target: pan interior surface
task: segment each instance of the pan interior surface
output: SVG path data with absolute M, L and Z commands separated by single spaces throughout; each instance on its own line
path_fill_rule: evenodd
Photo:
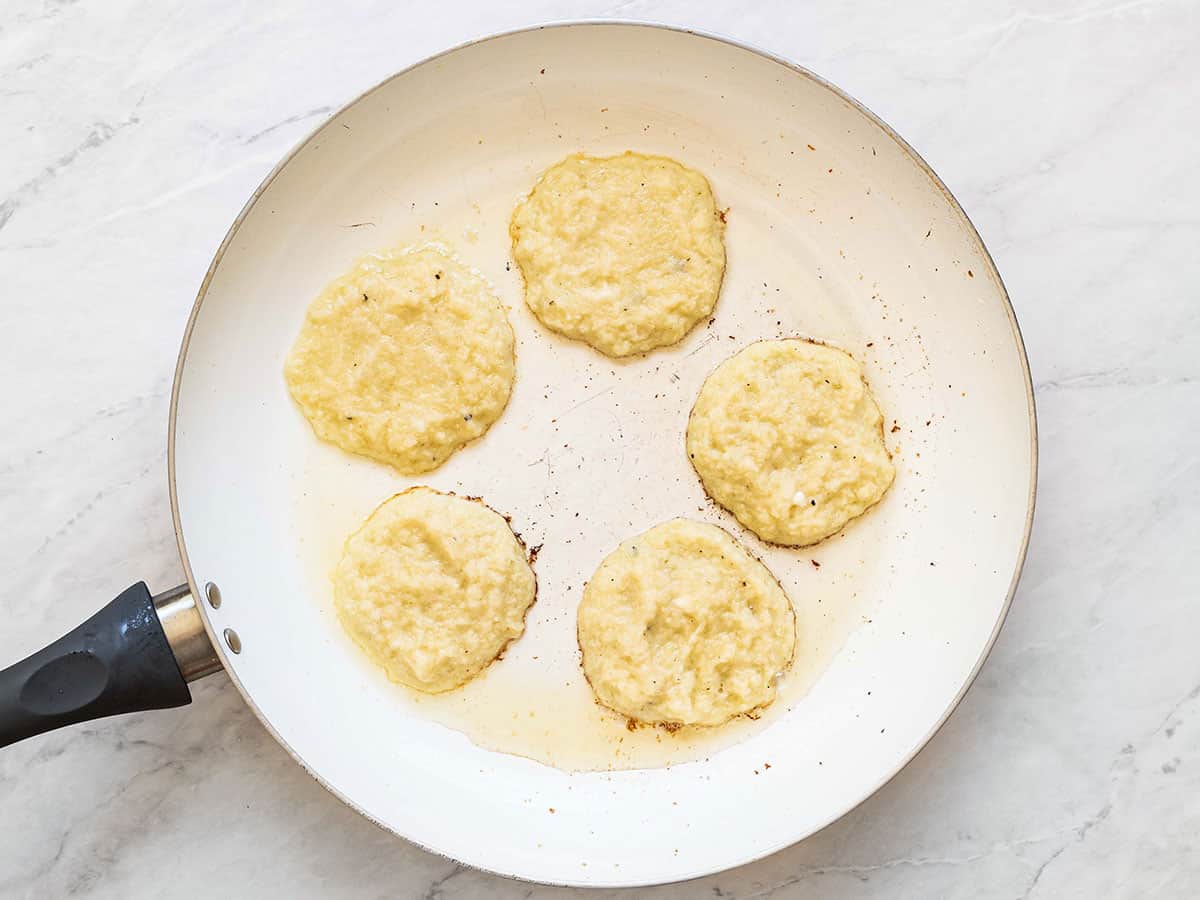
M 876 120 L 823 83 L 772 59 L 716 39 L 646 26 L 577 25 L 514 33 L 452 51 L 399 75 L 341 111 L 282 166 L 233 230 L 197 306 L 179 376 L 171 448 L 177 520 L 191 580 L 219 584 L 224 603 L 205 612 L 212 635 L 235 629 L 243 649 L 222 654 L 229 672 L 266 725 L 315 776 L 369 818 L 425 847 L 486 870 L 537 881 L 578 885 L 637 885 L 686 879 L 750 861 L 811 834 L 869 796 L 922 746 L 969 683 L 1003 618 L 1025 550 L 1035 466 L 1032 408 L 1024 356 L 1002 285 L 967 219 L 921 163 Z M 719 524 L 764 560 L 794 600 L 801 626 L 795 692 L 761 724 L 682 750 L 651 732 L 632 769 L 620 766 L 620 748 L 570 747 L 590 698 L 579 688 L 573 616 L 584 584 L 602 558 L 623 539 L 677 515 Z M 507 411 L 490 432 L 430 475 L 414 479 L 319 443 L 287 395 L 281 368 L 310 300 L 364 252 L 432 240 L 445 244 L 489 279 L 507 305 L 517 338 L 517 381 Z M 667 350 L 616 362 L 542 329 L 524 306 L 507 233 L 508 216 L 540 172 L 571 152 L 618 153 L 628 149 L 670 156 L 706 174 L 727 217 L 727 272 L 713 319 Z M 896 483 L 880 505 L 832 539 L 805 551 L 768 547 L 707 501 L 683 451 L 687 414 L 704 378 L 720 362 L 755 339 L 812 336 L 847 349 L 865 366 L 897 465 Z M 536 546 L 539 595 L 523 637 L 483 676 L 477 723 L 449 706 L 419 702 L 370 666 L 337 626 L 328 576 L 346 535 L 383 499 L 415 483 L 482 497 Z M 597 754 L 612 753 L 614 771 L 566 771 L 596 767 Z M 560 734 L 536 749 L 518 735 Z

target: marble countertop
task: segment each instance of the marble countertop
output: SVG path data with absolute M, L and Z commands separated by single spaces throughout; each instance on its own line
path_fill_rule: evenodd
M 402 66 L 466 38 L 544 20 L 607 16 L 670 22 L 729 34 L 798 60 L 863 100 L 914 144 L 959 196 L 996 258 L 1024 329 L 1037 389 L 1042 451 L 1039 509 L 1024 579 L 995 652 L 957 713 L 918 758 L 870 801 L 811 839 L 756 864 L 684 885 L 614 893 L 621 897 L 825 898 L 858 897 L 1078 898 L 1200 895 L 1200 617 L 1200 568 L 1191 564 L 1200 534 L 1200 252 L 1200 56 L 1194 51 L 1200 8 L 1188 0 L 1112 0 L 798 4 L 532 0 L 518 10 L 481 2 L 282 3 L 11 0 L 0 25 L 0 414 L 0 568 L 10 580 L 0 596 L 0 660 L 15 660 L 73 626 L 134 579 L 160 590 L 181 580 L 166 491 L 165 428 L 174 355 L 198 284 L 225 229 L 255 185 L 289 147 L 351 96 Z M 0 896 L 304 897 L 544 898 L 568 894 L 466 870 L 387 835 L 325 793 L 270 739 L 223 675 L 195 684 L 193 706 L 99 722 L 30 740 L 0 753 Z

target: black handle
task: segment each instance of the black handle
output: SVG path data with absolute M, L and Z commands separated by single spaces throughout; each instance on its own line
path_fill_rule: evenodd
M 70 724 L 128 712 L 181 706 L 191 702 L 191 695 L 165 635 L 149 591 L 142 581 L 127 589 L 88 620 L 42 650 L 0 672 L 0 747 Z

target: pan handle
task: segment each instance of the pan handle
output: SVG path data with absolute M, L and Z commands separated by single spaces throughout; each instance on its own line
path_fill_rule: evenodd
M 143 581 L 128 588 L 81 625 L 38 652 L 0 672 L 0 748 L 34 735 L 75 723 L 128 712 L 181 706 L 192 702 L 187 683 L 222 668 L 207 636 L 199 613 L 186 585 L 152 597 Z

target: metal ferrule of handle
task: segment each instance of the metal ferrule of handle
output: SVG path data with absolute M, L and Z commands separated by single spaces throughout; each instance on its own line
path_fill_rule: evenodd
M 153 597 L 153 604 L 180 671 L 186 681 L 191 682 L 219 671 L 222 665 L 207 634 L 195 599 L 192 595 L 188 585 L 184 584 Z

